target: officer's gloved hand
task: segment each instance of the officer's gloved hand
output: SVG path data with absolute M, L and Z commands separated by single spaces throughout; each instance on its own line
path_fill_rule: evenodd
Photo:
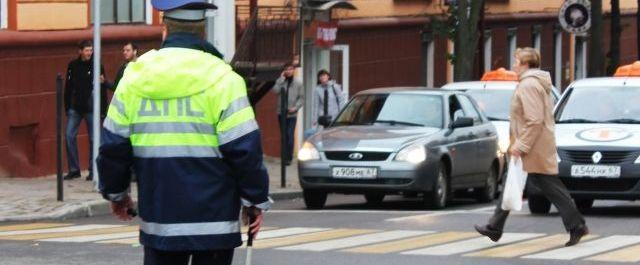
M 249 225 L 249 230 L 251 234 L 252 234 L 254 238 L 257 237 L 258 233 L 259 232 L 262 225 L 263 219 L 263 214 L 262 210 L 258 208 L 253 206 L 249 207 L 243 206 L 242 209 L 242 220 L 244 225 Z M 249 223 L 250 218 L 253 222 Z

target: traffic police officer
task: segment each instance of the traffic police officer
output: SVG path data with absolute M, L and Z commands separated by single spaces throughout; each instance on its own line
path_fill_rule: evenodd
M 250 233 L 257 234 L 262 223 L 262 212 L 269 208 L 267 172 L 263 164 L 260 132 L 247 98 L 245 82 L 221 58 L 220 53 L 210 44 L 204 40 L 205 10 L 217 8 L 205 0 L 153 0 L 151 5 L 164 12 L 164 41 L 161 49 L 150 51 L 128 66 L 110 105 L 104 127 L 98 165 L 101 178 L 100 190 L 104 198 L 111 201 L 114 214 L 121 220 L 132 220 L 127 213 L 133 207 L 129 192 L 131 164 L 138 178 L 138 203 L 140 220 L 140 240 L 144 248 L 145 264 L 187 264 L 191 258 L 192 264 L 231 264 L 233 249 L 241 245 L 239 216 L 241 208 L 244 223 L 249 212 L 257 217 L 250 225 Z

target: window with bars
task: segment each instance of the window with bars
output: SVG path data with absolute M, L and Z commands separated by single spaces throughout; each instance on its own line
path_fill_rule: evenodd
M 101 21 L 105 24 L 116 24 L 139 23 L 145 22 L 146 6 L 146 0 L 100 0 Z

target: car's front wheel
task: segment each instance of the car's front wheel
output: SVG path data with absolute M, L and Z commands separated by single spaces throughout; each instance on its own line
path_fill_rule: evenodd
M 438 174 L 432 191 L 424 195 L 424 202 L 425 206 L 431 209 L 441 209 L 445 208 L 447 203 L 449 190 L 448 185 L 446 168 L 444 164 L 445 163 L 441 163 L 438 170 Z
M 537 195 L 529 195 L 528 200 L 528 206 L 532 214 L 546 214 L 550 212 L 551 204 L 551 202 L 543 196 Z
M 322 209 L 325 205 L 327 198 L 327 193 L 325 192 L 313 190 L 303 190 L 303 196 L 305 204 L 308 210 L 309 209 Z
M 496 198 L 497 190 L 497 176 L 498 174 L 496 168 L 492 166 L 490 170 L 488 171 L 487 176 L 485 180 L 485 187 L 481 188 L 475 190 L 476 199 L 480 202 L 488 202 L 492 201 Z

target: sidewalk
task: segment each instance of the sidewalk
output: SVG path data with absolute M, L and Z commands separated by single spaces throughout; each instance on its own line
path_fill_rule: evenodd
M 94 188 L 94 182 L 84 180 L 85 172 L 82 178 L 64 182 L 64 202 L 57 202 L 56 177 L 52 176 L 31 179 L 15 178 L 0 178 L 0 222 L 19 221 L 56 220 L 85 217 L 105 214 L 109 213 L 109 204 L 97 192 Z M 279 160 L 269 158 L 265 158 L 265 164 L 270 176 L 270 195 L 275 201 L 296 198 L 302 196 L 297 176 L 297 167 L 295 163 L 287 168 L 287 185 L 284 189 L 280 187 L 280 167 Z M 132 197 L 137 199 L 137 192 L 136 185 L 132 185 Z

